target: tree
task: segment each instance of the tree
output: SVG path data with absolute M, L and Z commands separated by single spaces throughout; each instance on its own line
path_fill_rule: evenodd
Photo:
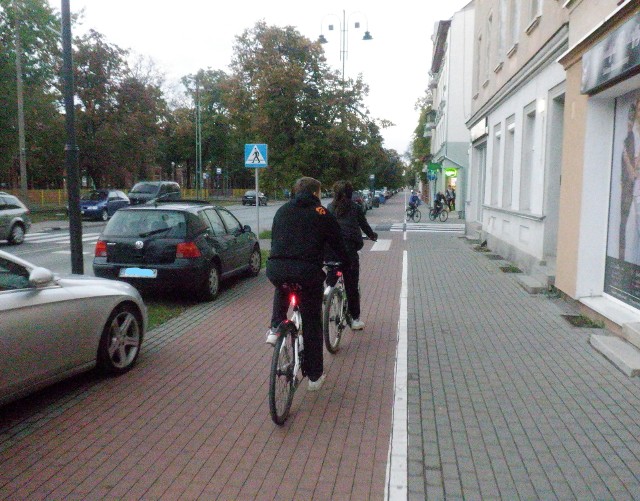
M 26 149 L 29 186 L 42 186 L 59 185 L 62 171 L 64 135 L 64 125 L 58 110 L 59 94 L 56 89 L 58 63 L 60 52 L 58 31 L 61 22 L 45 0 L 24 0 L 18 1 L 0 0 L 0 43 L 3 48 L 0 52 L 0 101 L 3 105 L 0 109 L 0 182 L 8 186 L 17 184 L 18 169 L 18 115 L 16 77 L 16 27 L 20 34 L 24 106 Z

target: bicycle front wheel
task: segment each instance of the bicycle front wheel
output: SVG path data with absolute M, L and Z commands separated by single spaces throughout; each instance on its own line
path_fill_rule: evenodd
M 431 221 L 435 221 L 438 215 L 438 214 L 435 208 L 431 208 L 429 212 L 429 218 Z
M 420 222 L 421 218 L 421 214 L 420 210 L 416 209 L 413 216 L 413 221 L 417 223 Z
M 439 220 L 442 222 L 444 222 L 447 220 L 448 216 L 448 211 L 445 209 L 444 209 L 440 212 L 439 216 Z
M 346 326 L 346 320 L 344 312 L 344 303 L 345 299 L 343 294 L 343 290 L 337 287 L 332 287 L 325 300 L 323 315 L 323 334 L 325 345 L 328 351 L 333 354 L 338 352 L 342 334 Z
M 295 325 L 285 320 L 278 328 L 278 338 L 274 347 L 271 365 L 269 387 L 269 407 L 272 420 L 278 425 L 283 425 L 288 417 L 297 383 L 296 373 L 294 373 L 295 367 L 294 345 L 295 341 Z

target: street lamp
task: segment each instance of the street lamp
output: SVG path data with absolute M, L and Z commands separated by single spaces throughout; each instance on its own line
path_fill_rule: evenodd
M 340 45 L 340 58 L 342 62 L 342 81 L 344 86 L 345 74 L 345 62 L 348 52 L 348 22 L 354 14 L 358 14 L 365 15 L 360 12 L 352 12 L 347 19 L 345 10 L 343 10 L 342 22 L 339 19 L 339 26 L 341 34 Z M 366 41 L 374 39 L 373 38 L 368 29 L 368 20 L 367 22 L 367 28 L 362 40 Z M 321 28 L 321 34 L 318 39 L 319 43 L 324 44 L 328 43 L 328 41 L 322 32 L 322 25 Z M 360 28 L 360 23 L 356 21 L 353 26 L 356 30 Z M 329 23 L 328 28 L 329 32 L 334 30 L 334 25 Z M 331 15 L 338 17 L 337 15 L 333 14 Z

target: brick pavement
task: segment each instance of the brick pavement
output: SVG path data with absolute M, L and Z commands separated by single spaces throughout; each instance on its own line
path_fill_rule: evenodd
M 382 499 L 391 422 L 400 265 L 402 235 L 388 235 L 401 243 L 388 252 L 369 254 L 370 241 L 363 253 L 362 286 L 367 296 L 362 307 L 367 326 L 363 333 L 348 333 L 337 355 L 324 354 L 327 381 L 320 393 L 307 393 L 305 383 L 295 397 L 290 418 L 282 429 L 270 421 L 267 398 L 268 372 L 272 350 L 263 341 L 270 316 L 272 287 L 262 272 L 257 278 L 236 280 L 227 285 L 216 302 L 199 305 L 148 334 L 137 368 L 118 378 L 82 377 L 48 393 L 40 403 L 37 396 L 0 410 L 0 499 Z
M 270 349 L 262 342 L 270 311 L 271 288 L 264 276 L 230 282 L 215 302 L 198 306 L 148 334 L 137 368 L 115 380 L 87 374 L 0 410 L 0 499 L 383 499 L 391 427 L 402 252 L 408 248 L 408 498 L 418 499 L 640 499 L 639 381 L 627 378 L 587 344 L 592 330 L 572 327 L 560 316 L 570 308 L 564 302 L 544 296 L 529 296 L 509 274 L 458 236 L 426 233 L 380 233 L 393 241 L 389 252 L 369 252 L 369 241 L 362 255 L 363 316 L 368 324 L 363 334 L 348 334 L 337 356 L 326 355 L 327 384 L 316 395 L 302 390 L 295 396 L 290 420 L 281 429 L 270 421 L 266 396 Z M 367 215 L 371 223 L 386 227 L 402 218 L 401 194 Z
M 409 499 L 640 499 L 640 385 L 638 379 L 629 379 L 587 344 L 591 329 L 571 327 L 562 317 L 568 305 L 542 295 L 530 296 L 514 281 L 514 276 L 500 272 L 498 265 L 457 237 L 409 235 L 409 290 L 409 347 L 408 373 L 409 413 Z

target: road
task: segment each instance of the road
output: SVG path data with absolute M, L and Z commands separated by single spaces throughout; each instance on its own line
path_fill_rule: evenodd
M 23 245 L 12 246 L 5 242 L 0 242 L 0 250 L 4 250 L 38 265 L 52 270 L 61 274 L 71 274 L 71 264 L 70 245 L 68 225 L 66 221 L 34 225 L 33 231 L 27 234 Z M 84 275 L 93 276 L 92 261 L 95 245 L 106 223 L 91 221 L 83 221 L 82 237 L 83 245 Z M 255 206 L 243 206 L 238 204 L 226 207 L 243 223 L 250 226 L 254 232 L 258 230 L 258 215 Z M 283 202 L 272 202 L 265 206 L 259 207 L 259 223 L 260 231 L 270 230 L 274 215 Z

